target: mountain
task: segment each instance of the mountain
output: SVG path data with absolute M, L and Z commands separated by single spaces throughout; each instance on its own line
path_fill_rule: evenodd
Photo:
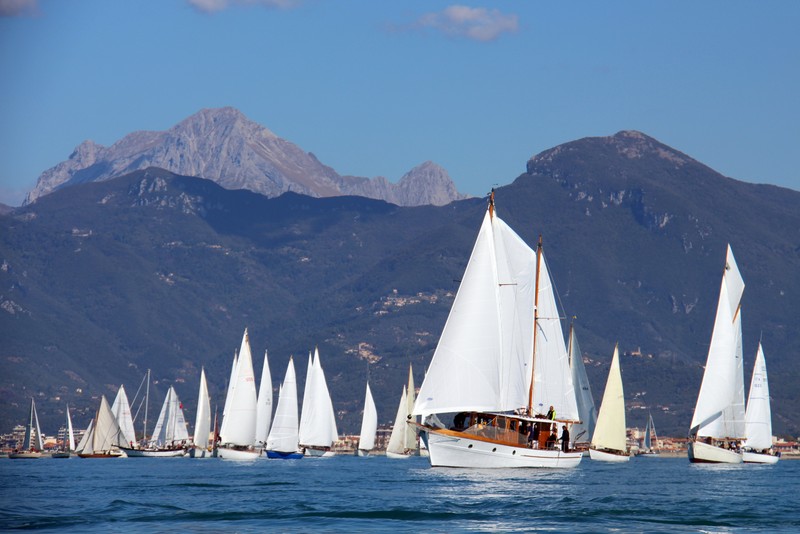
M 295 355 L 301 377 L 306 351 L 319 345 L 342 432 L 358 432 L 367 369 L 382 423 L 391 421 L 409 362 L 419 385 L 444 324 L 486 207 L 486 199 L 468 199 L 441 206 L 406 207 L 359 197 L 314 198 L 290 192 L 273 199 L 245 190 L 227 190 L 210 181 L 150 168 L 109 180 L 62 188 L 0 218 L 0 331 L 9 332 L 0 348 L 0 429 L 24 421 L 30 395 L 34 395 L 47 433 L 61 423 L 64 403 L 76 406 L 76 425 L 85 426 L 101 394 L 112 395 L 121 382 L 134 393 L 147 368 L 153 369 L 155 406 L 174 383 L 192 421 L 200 366 L 205 366 L 214 403 L 221 402 L 230 362 L 245 326 L 249 328 L 257 370 L 267 348 L 276 392 L 290 355 Z M 769 366 L 775 433 L 786 435 L 800 433 L 800 375 L 794 357 L 800 350 L 795 321 L 800 314 L 800 193 L 778 187 L 743 183 L 723 176 L 686 155 L 638 132 L 621 132 L 613 136 L 581 139 L 543 152 L 529 159 L 526 172 L 495 192 L 498 213 L 531 245 L 542 233 L 546 256 L 566 317 L 573 317 L 597 402 L 600 398 L 615 341 L 620 343 L 630 425 L 643 425 L 649 409 L 661 434 L 686 435 L 709 344 L 727 243 L 731 243 L 746 284 L 743 300 L 745 374 L 748 384 L 757 342 L 761 337 Z
M 372 179 L 340 176 L 331 168 L 323 164 L 313 155 L 250 120 L 233 107 L 204 109 L 164 132 L 139 131 L 128 135 L 110 147 L 104 147 L 91 141 L 85 141 L 75 149 L 68 159 L 42 173 L 35 187 L 26 197 L 25 205 L 57 189 L 82 183 L 107 180 L 133 171 L 155 166 L 178 174 L 211 179 L 227 189 L 246 189 L 272 198 L 289 191 L 316 197 L 352 195 L 381 199 L 403 206 L 444 205 L 463 198 L 444 169 L 429 161 L 417 167 L 395 184 L 381 177 Z

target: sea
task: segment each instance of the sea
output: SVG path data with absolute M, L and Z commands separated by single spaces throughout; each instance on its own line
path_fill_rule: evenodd
M 732 466 L 690 464 L 686 458 L 633 458 L 626 464 L 607 464 L 584 458 L 578 468 L 563 470 L 527 469 L 498 470 L 431 468 L 426 457 L 397 460 L 379 456 L 364 458 L 342 457 L 238 462 L 216 459 L 56 459 L 16 460 L 0 459 L 0 529 L 70 532 L 393 532 L 671 532 L 800 532 L 800 461 L 782 461 L 773 466 L 740 465 Z

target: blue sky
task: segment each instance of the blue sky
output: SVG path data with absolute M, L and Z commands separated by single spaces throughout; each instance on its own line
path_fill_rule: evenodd
M 65 159 L 86 138 L 107 146 L 136 130 L 165 130 L 202 108 L 233 106 L 258 123 L 309 151 L 341 174 L 398 179 L 415 165 L 431 159 L 447 169 L 461 192 L 482 196 L 494 184 L 508 184 L 524 170 L 528 157 L 563 142 L 630 129 L 642 131 L 733 178 L 800 189 L 797 155 L 800 139 L 800 1 L 493 1 L 471 2 L 340 0 L 0 0 L 0 201 L 17 206 L 42 172 Z

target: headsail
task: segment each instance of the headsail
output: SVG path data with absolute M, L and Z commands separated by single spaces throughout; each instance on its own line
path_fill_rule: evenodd
M 746 410 L 746 440 L 743 446 L 751 449 L 762 450 L 772 448 L 772 435 L 771 414 L 766 364 L 761 343 L 759 343 L 751 381 Z
M 374 401 L 370 389 L 368 382 L 366 388 L 364 411 L 363 414 L 358 449 L 368 451 L 374 448 L 377 429 L 377 413 Z
M 599 449 L 603 448 L 621 451 L 627 451 L 626 434 L 626 422 L 624 397 L 619 358 L 618 346 L 615 346 L 608 377 L 592 441 L 592 446 Z

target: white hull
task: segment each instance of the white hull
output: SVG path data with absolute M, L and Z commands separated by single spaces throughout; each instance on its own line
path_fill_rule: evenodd
M 261 454 L 261 449 L 250 449 L 246 450 L 238 449 L 234 449 L 223 447 L 219 447 L 217 450 L 217 454 L 219 458 L 230 460 L 245 461 L 258 459 Z
M 209 458 L 214 457 L 213 451 L 202 448 L 194 447 L 189 449 L 188 454 L 189 458 Z
M 358 449 L 356 452 L 357 456 L 360 457 L 366 457 L 371 456 L 371 452 L 366 450 Z
M 15 452 L 9 453 L 8 458 L 13 459 L 38 459 L 42 457 L 42 453 L 38 451 L 24 451 L 22 452 Z
M 589 450 L 589 455 L 592 460 L 616 463 L 621 463 L 630 461 L 630 456 L 626 454 L 619 454 L 602 451 L 591 448 Z
M 121 447 L 121 449 L 129 458 L 146 457 L 154 457 L 158 458 L 173 457 L 181 457 L 185 455 L 185 451 L 183 448 L 173 449 L 134 449 Z
M 744 451 L 743 454 L 743 461 L 746 463 L 773 464 L 777 464 L 779 457 L 775 455 L 764 454 Z
M 463 435 L 449 435 L 432 430 L 427 432 L 427 445 L 431 466 L 436 467 L 497 468 L 574 468 L 581 462 L 582 455 L 579 451 L 564 453 L 559 450 L 548 450 L 530 449 L 523 447 L 506 445 L 499 443 L 468 438 Z
M 335 456 L 337 454 L 333 451 L 328 449 L 320 449 L 311 447 L 307 447 L 303 448 L 304 452 L 304 456 L 309 457 L 322 457 L 326 458 Z
M 637 457 L 646 458 L 659 458 L 660 454 L 657 452 L 643 452 L 639 454 L 638 453 Z
M 398 459 L 405 459 L 409 458 L 413 455 L 411 454 L 394 453 L 392 452 L 386 451 L 386 456 L 387 458 Z
M 731 450 L 725 449 L 705 443 L 696 441 L 690 441 L 688 448 L 688 456 L 690 461 L 696 463 L 722 463 L 737 464 L 743 462 L 743 458 L 741 453 Z

